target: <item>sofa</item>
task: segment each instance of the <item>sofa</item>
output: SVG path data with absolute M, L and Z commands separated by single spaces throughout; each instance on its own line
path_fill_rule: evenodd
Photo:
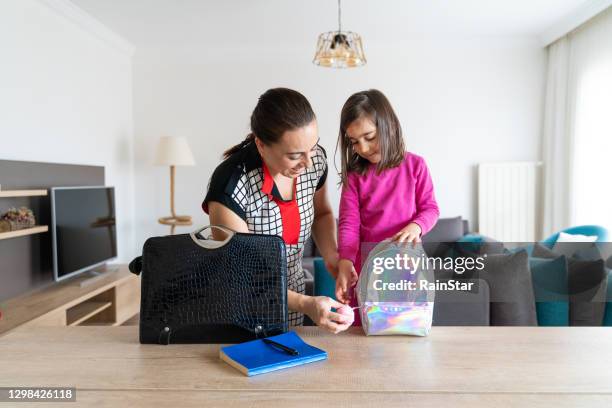
M 559 254 L 553 251 L 559 233 L 538 243 L 527 243 L 508 249 L 505 244 L 491 238 L 469 232 L 468 222 L 460 217 L 449 218 L 441 218 L 431 231 L 423 237 L 423 247 L 429 257 L 467 257 L 488 256 L 485 269 L 477 273 L 459 275 L 452 271 L 435 271 L 436 279 L 443 282 L 450 279 L 473 282 L 473 291 L 437 291 L 432 325 L 442 326 L 447 325 L 460 326 L 481 325 L 554 326 L 581 325 L 585 326 L 612 325 L 612 256 L 606 259 L 582 259 L 570 254 L 561 259 Z M 305 248 L 304 267 L 307 273 L 307 294 L 334 296 L 334 281 L 326 270 L 315 245 L 310 243 Z M 599 245 L 612 245 L 600 234 L 603 229 L 592 226 L 581 226 L 566 230 L 567 233 L 588 232 L 597 232 Z
M 612 245 L 607 239 L 607 230 L 596 226 L 575 226 L 536 243 L 503 243 L 478 234 L 469 234 L 459 239 L 447 255 L 464 257 L 487 256 L 484 270 L 460 278 L 469 279 L 480 278 L 488 281 L 490 297 L 490 325 L 547 326 L 612 326 L 612 270 L 610 270 Z

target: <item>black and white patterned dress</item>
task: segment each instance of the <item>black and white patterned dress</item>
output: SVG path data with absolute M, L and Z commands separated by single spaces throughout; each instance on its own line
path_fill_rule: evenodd
M 295 192 L 293 200 L 284 201 L 270 176 L 253 142 L 249 144 L 216 167 L 210 180 L 207 193 L 202 206 L 208 214 L 208 202 L 213 201 L 219 202 L 234 212 L 246 222 L 250 233 L 277 235 L 285 239 L 287 255 L 288 288 L 298 293 L 304 293 L 305 288 L 302 261 L 304 244 L 311 235 L 311 229 L 314 218 L 314 194 L 325 182 L 327 175 L 326 153 L 318 144 L 312 157 L 312 166 L 299 175 L 295 182 Z M 303 313 L 289 311 L 289 324 L 293 326 L 303 325 Z

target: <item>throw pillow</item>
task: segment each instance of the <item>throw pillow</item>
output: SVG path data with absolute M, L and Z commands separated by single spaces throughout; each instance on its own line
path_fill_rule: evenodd
M 529 268 L 527 251 L 523 250 L 515 253 L 488 255 L 484 263 L 484 267 L 479 276 L 489 283 L 491 301 L 490 310 L 492 326 L 537 326 L 537 319 L 531 273 Z
M 590 259 L 600 251 L 595 252 L 590 248 L 593 244 L 582 243 L 581 247 L 588 246 L 576 252 L 576 256 L 568 259 L 568 289 L 570 296 L 570 326 L 598 326 L 602 324 L 607 306 L 605 302 L 607 279 L 602 259 Z M 532 253 L 533 257 L 548 258 L 555 258 L 559 255 L 542 244 L 536 243 Z M 610 309 L 609 325 L 612 325 L 612 303 Z
M 495 254 L 501 254 L 505 253 L 504 244 L 501 242 L 489 237 L 479 234 L 468 234 L 456 241 L 454 246 L 462 253 L 466 255 L 471 255 L 474 257 L 486 254 L 490 255 Z
M 539 326 L 569 326 L 569 304 L 567 268 L 567 260 L 565 256 L 560 256 L 554 259 L 536 258 L 530 258 L 529 262 L 531 271 L 536 305 L 536 313 Z
M 539 258 L 546 258 L 550 259 L 552 258 L 556 258 L 560 255 L 556 253 L 551 249 L 544 245 L 540 243 L 535 243 L 532 252 L 532 257 Z
M 332 275 L 328 271 L 322 258 L 316 258 L 314 261 L 314 292 L 315 296 L 327 296 L 335 300 L 335 280 Z
M 607 276 L 603 260 L 599 260 L 591 261 L 572 258 L 568 262 L 568 285 L 570 296 L 570 326 L 601 326 L 603 321 L 606 304 Z
M 578 234 L 568 234 L 561 231 L 552 249 L 556 253 L 560 255 L 564 255 L 568 257 L 572 256 L 576 251 L 585 247 L 585 246 L 580 244 L 591 243 L 597 241 L 598 236 L 590 236 Z
M 431 257 L 442 257 L 447 251 L 450 246 L 450 243 L 453 243 L 464 235 L 464 228 L 462 218 L 460 216 L 452 218 L 440 218 L 433 228 L 426 234 L 422 236 L 423 247 L 427 255 Z
M 604 314 L 604 319 L 602 325 L 608 327 L 612 326 L 612 268 L 607 268 L 607 292 L 605 309 Z

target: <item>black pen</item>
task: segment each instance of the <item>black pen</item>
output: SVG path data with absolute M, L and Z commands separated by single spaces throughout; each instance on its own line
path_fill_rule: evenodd
M 295 356 L 299 355 L 299 352 L 295 349 L 291 348 L 267 338 L 264 338 L 263 341 L 265 343 L 272 346 L 282 350 L 283 351 L 291 355 Z

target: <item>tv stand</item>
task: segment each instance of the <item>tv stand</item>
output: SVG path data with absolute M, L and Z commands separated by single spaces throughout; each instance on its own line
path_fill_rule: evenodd
M 127 265 L 112 265 L 95 269 L 99 275 L 92 277 L 85 273 L 58 283 L 46 288 L 2 302 L 0 306 L 3 315 L 0 321 L 0 336 L 16 327 L 25 326 L 60 326 L 93 325 L 115 326 L 120 325 L 137 314 L 140 308 L 140 278 L 129 272 Z
M 82 275 L 84 279 L 79 281 L 78 283 L 80 287 L 84 287 L 89 286 L 104 278 L 107 273 L 111 272 L 115 272 L 120 269 L 116 266 L 104 266 L 106 267 L 93 269 L 83 273 Z

